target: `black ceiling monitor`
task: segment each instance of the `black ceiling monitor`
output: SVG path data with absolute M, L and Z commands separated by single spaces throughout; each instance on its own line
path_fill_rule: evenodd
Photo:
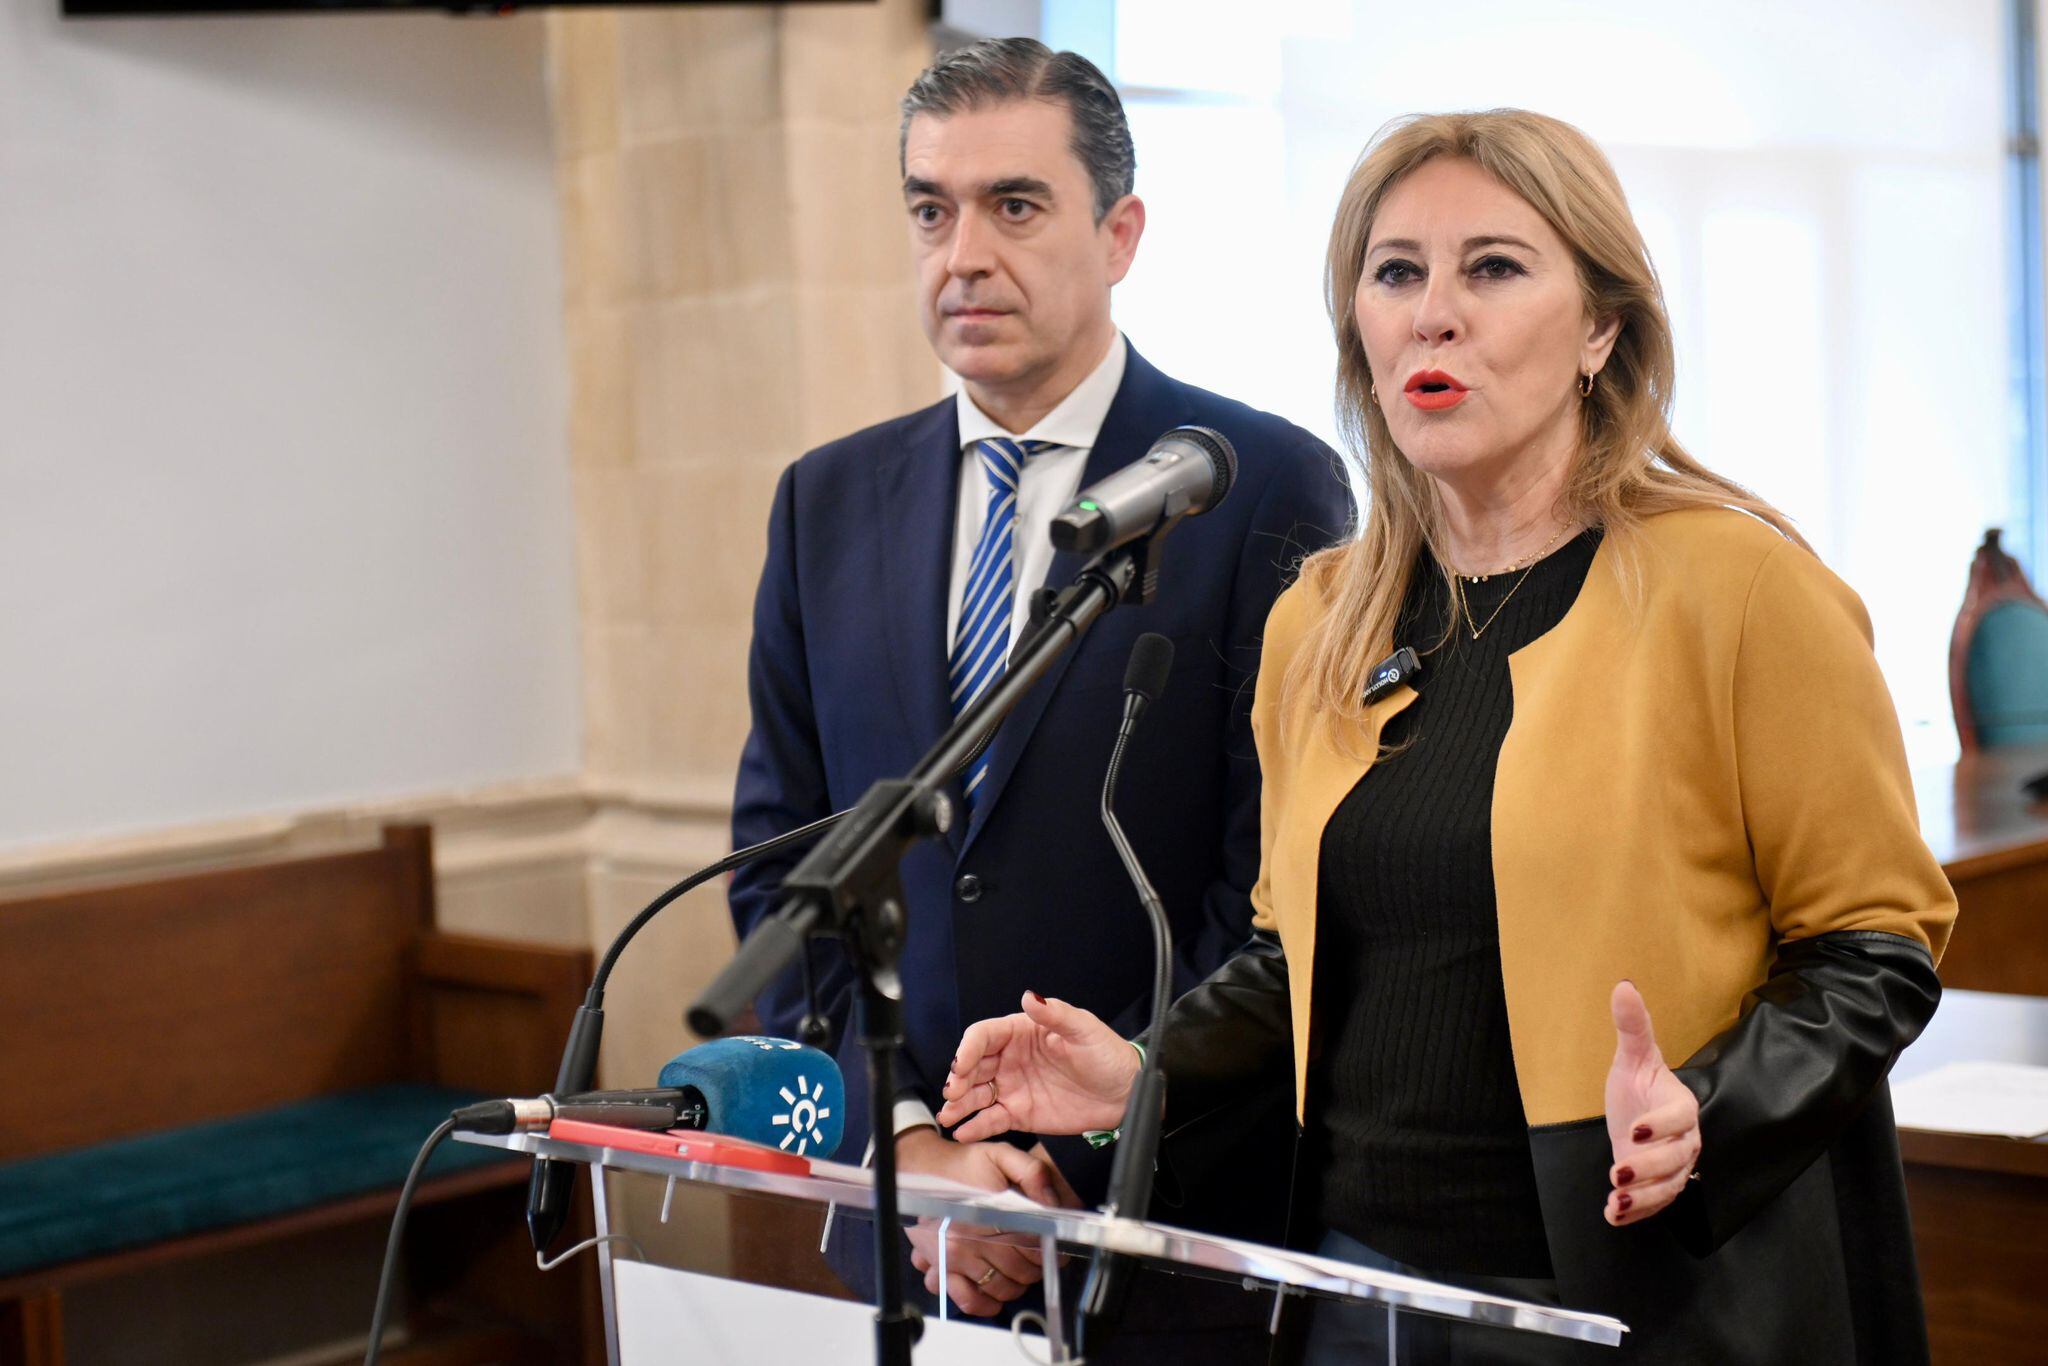
M 530 0 L 411 0 L 61 0 L 61 13 L 67 18 L 154 17 L 202 15 L 349 13 L 381 12 L 406 13 L 437 11 L 453 14 L 496 15 L 530 9 L 659 4 L 679 8 L 756 2 L 760 0 Z M 768 0 L 772 3 L 827 4 L 872 4 L 876 0 Z

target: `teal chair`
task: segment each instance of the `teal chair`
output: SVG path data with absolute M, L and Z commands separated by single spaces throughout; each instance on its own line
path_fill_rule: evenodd
M 2000 529 L 1989 529 L 1973 560 L 1965 599 L 1952 636 L 1950 659 L 1951 696 L 1959 738 L 1963 751 L 2048 742 L 2048 606 L 2033 590 L 2019 564 L 2000 546 Z

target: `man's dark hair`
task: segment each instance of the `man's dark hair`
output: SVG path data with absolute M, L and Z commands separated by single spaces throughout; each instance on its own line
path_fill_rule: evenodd
M 1055 52 L 1033 38 L 986 39 L 942 55 L 914 81 L 902 101 L 898 168 L 902 170 L 910 120 L 919 113 L 941 118 L 963 111 L 1016 100 L 1035 99 L 1064 105 L 1070 111 L 1072 126 L 1070 148 L 1092 179 L 1095 221 L 1099 223 L 1112 206 L 1134 187 L 1135 161 L 1131 133 L 1120 98 L 1104 73 L 1086 58 L 1070 51 Z

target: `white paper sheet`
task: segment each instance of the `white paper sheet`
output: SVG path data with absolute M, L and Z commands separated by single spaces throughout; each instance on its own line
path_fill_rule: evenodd
M 2028 1139 L 2048 1136 L 2048 1067 L 2012 1063 L 1975 1061 L 1950 1063 L 1895 1085 L 1892 1098 L 1898 1125 L 1903 1128 Z

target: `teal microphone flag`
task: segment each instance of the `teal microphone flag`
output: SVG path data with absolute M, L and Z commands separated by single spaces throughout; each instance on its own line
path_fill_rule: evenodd
M 840 1067 L 830 1055 L 794 1041 L 764 1036 L 734 1036 L 709 1041 L 680 1054 L 663 1067 L 657 1084 L 665 1088 L 693 1088 L 703 1096 L 707 1112 L 706 1131 L 741 1138 L 802 1156 L 830 1159 L 836 1154 L 844 1133 L 845 1085 Z

